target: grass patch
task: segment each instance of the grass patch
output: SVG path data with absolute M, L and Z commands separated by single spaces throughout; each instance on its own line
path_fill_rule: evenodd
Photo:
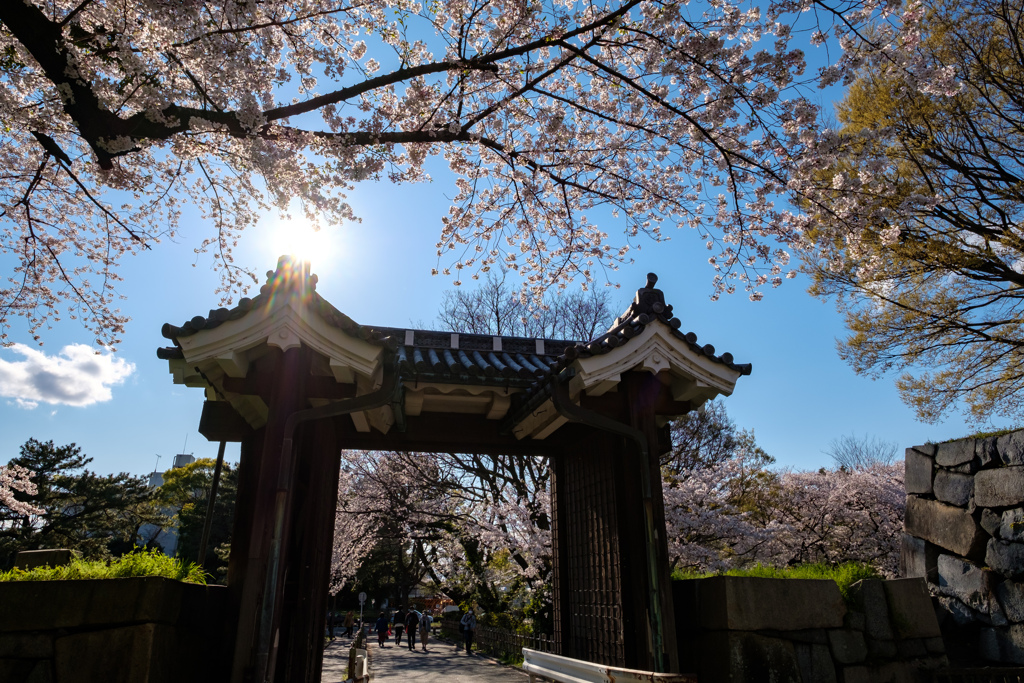
M 981 439 L 1002 436 L 1020 430 L 1022 427 L 1011 427 L 1013 428 L 984 432 L 979 432 L 964 436 L 939 442 L 941 444 L 949 443 L 966 439 Z
M 519 654 L 510 654 L 504 653 L 499 658 L 499 662 L 504 665 L 509 666 L 519 667 L 521 668 L 524 662 L 524 658 L 521 653 Z
M 0 581 L 49 581 L 146 577 L 157 576 L 192 583 L 206 585 L 206 575 L 197 564 L 169 557 L 158 551 L 141 551 L 131 553 L 110 561 L 73 558 L 68 565 L 56 567 L 39 567 L 29 570 L 24 570 L 16 568 L 0 573 Z
M 676 569 L 671 576 L 673 580 L 697 579 L 720 575 L 786 579 L 825 579 L 835 581 L 844 599 L 848 601 L 850 585 L 860 580 L 871 578 L 883 578 L 871 565 L 854 562 L 848 562 L 837 565 L 828 565 L 823 563 L 807 564 L 778 568 L 758 564 L 748 568 L 715 573 L 701 573 Z

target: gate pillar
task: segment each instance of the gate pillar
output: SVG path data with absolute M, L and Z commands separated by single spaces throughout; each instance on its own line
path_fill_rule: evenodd
M 659 456 L 670 448 L 667 430 L 656 426 L 652 406 L 646 406 L 641 397 L 653 376 L 635 375 L 627 376 L 622 415 L 633 415 L 634 428 L 644 434 L 645 448 L 632 439 L 592 429 L 574 429 L 563 450 L 551 456 L 553 509 L 552 514 L 553 590 L 555 634 L 563 655 L 609 665 L 646 670 L 678 671 L 666 531 L 661 490 Z

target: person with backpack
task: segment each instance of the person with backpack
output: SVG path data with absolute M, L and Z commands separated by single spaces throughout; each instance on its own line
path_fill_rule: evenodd
M 460 621 L 460 625 L 462 628 L 467 656 L 471 654 L 472 644 L 477 625 L 477 621 L 473 610 L 470 608 Z
M 419 623 L 420 637 L 422 649 L 423 652 L 427 652 L 427 645 L 432 623 L 432 617 L 425 611 L 420 617 Z
M 419 615 L 414 610 L 410 609 L 405 619 L 406 633 L 408 641 L 408 649 L 413 652 L 415 648 L 415 638 L 416 632 L 419 622 Z

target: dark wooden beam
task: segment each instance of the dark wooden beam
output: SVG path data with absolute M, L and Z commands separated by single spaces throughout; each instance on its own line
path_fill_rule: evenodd
M 274 395 L 276 378 L 260 373 L 251 373 L 244 378 L 224 377 L 221 383 L 222 389 L 226 392 L 245 395 L 255 395 L 267 400 Z M 306 388 L 304 396 L 308 399 L 346 399 L 356 396 L 356 384 L 350 384 L 338 383 L 334 378 L 309 374 L 304 379 Z
M 203 407 L 198 431 L 211 442 L 241 442 L 252 432 L 252 428 L 234 409 L 228 401 L 205 401 Z
M 644 405 L 642 409 L 656 416 L 663 416 L 674 417 L 684 415 L 695 409 L 690 401 L 677 401 L 672 399 L 670 388 L 658 382 L 647 383 L 647 392 L 644 398 Z M 584 394 L 581 398 L 580 406 L 585 409 L 597 412 L 607 417 L 625 422 L 629 421 L 629 409 L 627 405 L 628 400 L 623 390 L 613 392 L 609 392 L 599 396 L 591 396 Z
M 483 416 L 439 414 L 406 417 L 406 432 L 400 432 L 393 427 L 387 434 L 382 434 L 376 430 L 366 433 L 356 431 L 350 417 L 344 416 L 337 418 L 340 444 L 341 448 L 359 450 L 382 450 L 520 455 L 546 455 L 550 448 L 546 441 L 518 440 L 513 436 L 503 436 L 498 433 L 501 421 L 487 420 Z

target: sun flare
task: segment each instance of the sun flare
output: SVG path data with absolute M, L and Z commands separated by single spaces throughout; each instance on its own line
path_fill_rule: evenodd
M 301 221 L 293 220 L 280 222 L 273 230 L 271 240 L 271 248 L 274 254 L 279 255 L 285 254 L 293 256 L 303 261 L 322 263 L 331 251 L 331 237 L 329 228 L 324 227 L 317 231 L 309 224 Z

